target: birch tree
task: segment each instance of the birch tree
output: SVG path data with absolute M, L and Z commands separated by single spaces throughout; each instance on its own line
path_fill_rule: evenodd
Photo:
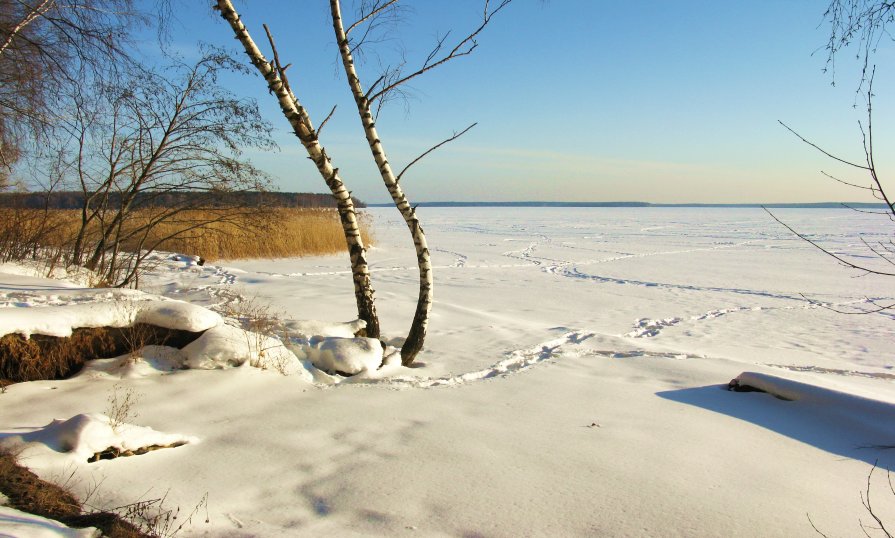
M 349 88 L 353 96 L 369 148 L 387 190 L 409 229 L 416 253 L 419 272 L 419 293 L 415 312 L 408 335 L 401 349 L 402 365 L 409 366 L 423 347 L 433 300 L 434 280 L 427 241 L 414 207 L 412 207 L 400 185 L 400 181 L 408 169 L 434 150 L 466 133 L 474 124 L 434 146 L 412 161 L 399 172 L 395 173 L 388 159 L 384 145 L 376 129 L 376 115 L 372 108 L 377 105 L 377 113 L 383 103 L 409 81 L 454 59 L 470 54 L 477 46 L 476 38 L 485 28 L 493 16 L 509 4 L 511 0 L 503 0 L 492 6 L 485 0 L 481 24 L 472 32 L 455 43 L 452 48 L 446 49 L 446 36 L 439 40 L 421 66 L 407 74 L 399 67 L 388 68 L 365 90 L 356 68 L 353 53 L 363 46 L 377 20 L 394 13 L 398 6 L 398 0 L 378 0 L 362 3 L 357 20 L 345 28 L 342 17 L 340 0 L 329 0 L 334 32 Z M 355 31 L 360 32 L 360 38 L 352 41 L 351 34 Z
M 365 246 L 361 237 L 355 208 L 350 193 L 341 179 L 338 168 L 334 167 L 330 158 L 320 143 L 318 134 L 319 128 L 315 129 L 309 115 L 290 87 L 286 73 L 288 66 L 281 63 L 272 34 L 265 25 L 265 29 L 274 59 L 268 60 L 257 46 L 230 0 L 216 0 L 214 7 L 229 25 L 248 56 L 251 63 L 263 77 L 270 91 L 277 99 L 282 112 L 336 200 L 350 257 L 358 317 L 366 323 L 366 336 L 374 338 L 380 337 L 379 322 L 374 303 L 374 291 L 371 284 Z M 320 125 L 325 125 L 326 119 Z

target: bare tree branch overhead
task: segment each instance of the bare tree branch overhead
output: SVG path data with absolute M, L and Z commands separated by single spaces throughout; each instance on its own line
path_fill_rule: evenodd
M 809 140 L 781 121 L 779 123 L 804 143 L 831 159 L 866 172 L 870 177 L 866 185 L 844 180 L 822 171 L 821 173 L 828 178 L 850 187 L 868 191 L 878 200 L 884 204 L 884 209 L 880 211 L 866 210 L 851 207 L 847 204 L 841 205 L 858 212 L 887 217 L 891 222 L 895 222 L 895 204 L 887 193 L 877 170 L 873 140 L 873 83 L 875 68 L 871 68 L 869 77 L 866 81 L 866 91 L 864 95 L 866 110 L 866 128 L 864 122 L 858 122 L 858 127 L 861 134 L 864 163 L 858 163 L 838 157 L 815 143 Z M 856 262 L 848 260 L 844 256 L 831 251 L 818 242 L 800 233 L 780 219 L 765 207 L 771 217 L 801 239 L 837 261 L 844 266 L 868 274 L 891 277 L 895 277 L 895 273 L 886 268 L 887 264 L 895 266 L 895 250 L 882 241 L 870 243 L 863 237 L 859 238 L 880 266 L 875 266 L 865 262 Z M 895 305 L 881 306 L 873 303 L 875 308 L 859 311 L 854 313 L 874 313 L 890 309 Z

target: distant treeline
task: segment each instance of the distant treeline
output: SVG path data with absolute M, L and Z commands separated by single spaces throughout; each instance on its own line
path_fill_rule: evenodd
M 336 202 L 330 194 L 274 192 L 186 192 L 164 193 L 148 191 L 139 193 L 134 203 L 134 207 L 169 207 L 194 205 L 204 207 L 212 206 L 223 207 L 231 206 L 252 207 L 264 206 L 284 208 L 336 208 Z M 14 207 L 32 209 L 80 209 L 84 203 L 84 194 L 76 191 L 61 191 L 49 193 L 41 192 L 0 193 L 0 207 Z M 109 200 L 113 206 L 120 203 L 120 194 L 112 193 Z M 354 198 L 354 205 L 359 208 L 367 207 L 363 202 Z
M 781 203 L 759 204 L 753 203 L 731 204 L 692 203 L 668 204 L 641 202 L 549 202 L 528 201 L 524 202 L 423 202 L 418 204 L 419 207 L 584 207 L 607 208 L 728 208 L 759 208 L 763 207 L 772 208 L 848 208 L 871 209 L 887 209 L 885 203 L 873 203 L 861 202 L 849 203 L 831 202 L 809 203 Z M 387 207 L 393 204 L 370 204 L 371 207 Z

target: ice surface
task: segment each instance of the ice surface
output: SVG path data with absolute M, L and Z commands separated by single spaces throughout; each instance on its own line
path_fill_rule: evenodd
M 868 518 L 860 500 L 872 466 L 895 471 L 893 412 L 895 401 L 895 319 L 891 312 L 849 317 L 832 311 L 895 300 L 895 279 L 854 276 L 779 226 L 760 210 L 554 208 L 546 209 L 418 209 L 432 247 L 437 294 L 426 344 L 414 368 L 400 367 L 390 347 L 385 367 L 371 371 L 372 354 L 359 375 L 344 379 L 317 370 L 307 359 L 331 337 L 352 338 L 357 325 L 333 323 L 357 315 L 347 256 L 225 262 L 199 267 L 187 260 L 163 259 L 159 271 L 143 279 L 151 292 L 225 312 L 235 302 L 253 298 L 283 313 L 282 325 L 300 375 L 281 376 L 273 368 L 164 369 L 180 360 L 208 366 L 251 363 L 258 350 L 240 329 L 228 325 L 182 356 L 146 350 L 142 357 L 113 359 L 72 380 L 15 384 L 0 396 L 0 438 L 22 437 L 55 417 L 103 411 L 115 383 L 140 388 L 140 423 L 161 431 L 187 432 L 203 442 L 180 449 L 95 463 L 68 463 L 63 452 L 33 450 L 23 462 L 48 480 L 75 473 L 85 481 L 101 480 L 110 506 L 121 506 L 151 491 L 168 493 L 172 504 L 190 508 L 208 493 L 210 523 L 195 522 L 183 535 L 321 536 L 417 534 L 423 536 L 817 536 L 805 514 L 828 536 L 860 535 L 858 520 Z M 415 309 L 418 273 L 402 219 L 391 209 L 374 209 L 377 243 L 368 255 L 385 340 L 400 346 Z M 868 241 L 892 237 L 890 221 L 845 210 L 782 210 L 778 216 L 846 257 L 867 254 L 858 232 Z M 116 300 L 61 284 L 38 288 L 16 277 L 0 278 L 0 303 L 7 311 Z M 787 402 L 768 394 L 727 392 L 726 383 L 743 372 L 752 381 L 796 397 Z M 883 472 L 873 475 L 870 488 L 882 517 L 895 522 L 895 509 Z

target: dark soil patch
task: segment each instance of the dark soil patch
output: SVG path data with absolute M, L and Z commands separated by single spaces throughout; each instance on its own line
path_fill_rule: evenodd
M 104 460 L 141 455 L 154 451 L 167 448 L 176 448 L 188 444 L 184 441 L 181 441 L 166 445 L 150 445 L 131 450 L 123 450 L 117 447 L 111 447 L 96 453 L 88 459 L 88 463 Z
M 138 350 L 146 345 L 162 345 L 181 348 L 197 339 L 202 333 L 162 328 L 154 325 L 137 324 L 132 327 L 116 328 L 105 327 L 97 328 L 76 328 L 70 337 L 57 337 L 41 335 L 33 335 L 27 339 L 18 334 L 9 334 L 0 338 L 0 385 L 27 381 L 65 379 L 80 371 L 86 360 L 98 358 L 111 358 Z
M 105 536 L 112 538 L 148 538 L 149 535 L 142 532 L 134 525 L 120 518 L 117 514 L 105 512 L 83 514 L 81 505 L 73 495 L 62 487 L 43 481 L 27 469 L 18 465 L 12 455 L 0 453 L 0 490 L 9 500 L 9 505 L 13 508 L 47 518 L 56 520 L 74 528 L 94 527 L 99 528 Z

